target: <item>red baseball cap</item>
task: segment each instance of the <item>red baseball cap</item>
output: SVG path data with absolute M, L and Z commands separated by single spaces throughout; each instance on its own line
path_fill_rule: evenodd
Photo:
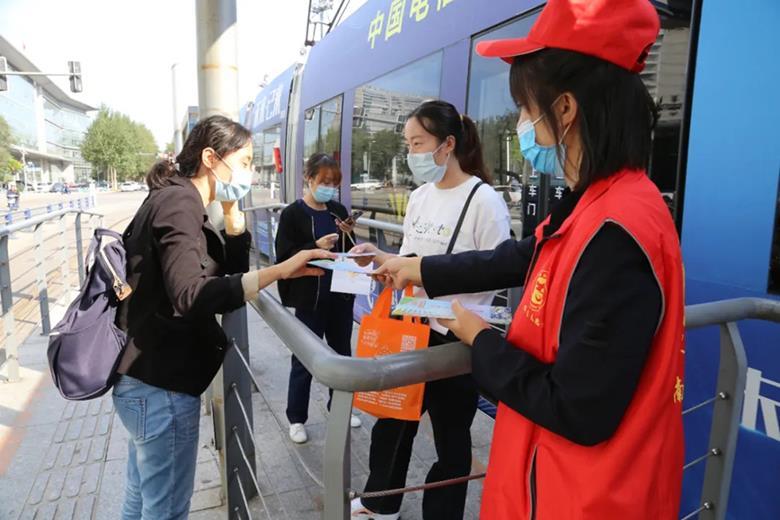
M 525 38 L 486 41 L 478 43 L 476 50 L 479 55 L 486 57 L 499 57 L 511 64 L 515 57 L 532 53 L 547 48 L 565 49 L 600 58 L 633 72 L 642 72 L 651 46 L 656 40 L 660 27 L 660 21 L 656 11 L 649 0 L 550 0 Z

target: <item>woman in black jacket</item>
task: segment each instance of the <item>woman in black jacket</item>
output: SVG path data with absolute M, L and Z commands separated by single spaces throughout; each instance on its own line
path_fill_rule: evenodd
M 130 435 L 126 495 L 122 516 L 125 520 L 145 518 L 166 519 L 187 518 L 193 488 L 197 453 L 201 393 L 206 389 L 221 365 L 229 341 L 214 315 L 239 309 L 263 288 L 276 280 L 323 273 L 306 267 L 308 260 L 333 256 L 322 250 L 305 251 L 278 265 L 258 271 L 248 272 L 250 237 L 236 202 L 248 192 L 251 184 L 252 140 L 250 131 L 223 116 L 212 116 L 195 125 L 175 163 L 166 160 L 156 163 L 146 178 L 151 191 L 122 237 L 127 252 L 127 276 L 132 292 L 121 304 L 116 322 L 127 334 L 128 342 L 118 370 L 120 375 L 112 393 L 116 411 Z M 225 220 L 225 232 L 219 232 L 209 223 L 205 207 L 214 200 L 221 201 Z
M 307 190 L 304 196 L 290 205 L 281 213 L 276 240 L 276 250 L 278 261 L 285 261 L 299 252 L 318 248 L 346 252 L 354 245 L 353 222 L 348 216 L 346 208 L 335 200 L 341 180 L 341 172 L 337 162 L 325 154 L 319 153 L 310 157 L 306 164 L 304 174 Z M 332 293 L 330 289 L 332 277 L 329 272 L 321 277 L 279 281 L 278 287 L 283 305 L 296 308 L 296 317 L 320 337 L 324 336 L 333 350 L 342 355 L 350 355 L 354 296 L 350 294 Z M 286 412 L 290 425 L 289 437 L 296 443 L 305 443 L 308 439 L 304 425 L 308 418 L 308 409 L 312 376 L 296 357 L 292 356 L 288 393 L 288 404 Z M 359 417 L 353 415 L 351 421 L 352 427 L 359 427 L 361 423 Z

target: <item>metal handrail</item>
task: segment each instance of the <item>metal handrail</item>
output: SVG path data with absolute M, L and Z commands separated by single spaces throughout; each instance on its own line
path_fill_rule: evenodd
M 334 351 L 307 327 L 302 327 L 300 321 L 269 294 L 262 292 L 251 304 L 269 326 L 319 382 L 330 388 L 348 392 L 382 390 L 469 373 L 471 369 L 470 349 L 461 343 L 456 343 L 374 358 L 359 358 L 343 356 Z
M 68 208 L 35 217 L 9 225 L 0 227 L 0 236 L 9 235 L 27 228 L 34 227 L 38 225 L 65 215 L 71 213 L 79 213 L 80 211 L 76 209 L 72 209 Z
M 460 342 L 375 358 L 355 358 L 337 354 L 274 298 L 262 291 L 254 302 L 249 302 L 279 338 L 317 380 L 334 391 L 329 415 L 324 457 L 325 473 L 325 519 L 347 519 L 349 515 L 348 501 L 350 497 L 349 417 L 354 392 L 383 390 L 470 373 L 471 369 L 470 349 Z M 686 306 L 685 317 L 687 330 L 716 325 L 720 327 L 720 362 L 715 396 L 689 408 L 685 413 L 712 405 L 712 422 L 707 454 L 687 463 L 685 468 L 705 462 L 700 508 L 684 517 L 699 515 L 701 519 L 721 520 L 725 518 L 739 426 L 739 418 L 745 386 L 747 359 L 736 322 L 751 319 L 765 320 L 780 323 L 780 301 L 757 298 L 737 299 Z M 383 232 L 403 234 L 402 225 L 362 217 L 356 223 L 376 231 L 378 239 Z M 269 210 L 269 205 L 245 210 Z M 277 208 L 284 205 L 276 204 L 270 207 Z
M 51 213 L 48 208 L 53 208 L 56 206 L 64 206 L 61 209 L 65 209 L 64 205 L 68 206 L 72 203 L 91 200 L 91 195 L 86 195 L 88 196 L 74 197 L 61 201 L 51 203 L 44 206 L 38 206 L 31 208 L 9 210 L 4 212 L 0 213 L 0 217 L 4 218 L 9 215 L 13 216 L 16 215 L 23 215 L 26 213 L 33 214 L 45 210 L 43 214 Z
M 254 206 L 243 208 L 242 209 L 243 212 L 252 212 L 256 211 L 269 210 L 284 209 L 289 204 L 283 203 L 272 203 L 264 205 Z
M 404 230 L 402 225 L 368 218 L 360 218 L 357 220 L 357 224 L 360 225 L 375 229 L 399 234 L 403 234 Z
M 382 390 L 469 373 L 471 369 L 470 350 L 461 342 L 375 358 L 354 358 L 337 354 L 269 294 L 262 292 L 251 305 L 288 348 L 321 383 L 334 390 L 332 407 L 329 415 L 325 454 L 326 473 L 325 518 L 332 519 L 348 518 L 350 467 L 348 454 L 349 436 L 348 419 L 354 392 Z M 747 319 L 759 319 L 780 323 L 780 302 L 755 297 L 686 306 L 686 329 L 715 325 L 721 326 L 721 356 L 717 391 L 721 398 L 710 400 L 714 407 L 707 455 L 691 462 L 687 466 L 707 460 L 702 491 L 702 506 L 696 511 L 714 519 L 724 519 L 730 485 L 747 363 L 736 322 Z
M 751 319 L 770 321 L 780 323 L 780 301 L 771 300 L 763 298 L 739 298 L 728 300 L 686 306 L 686 328 L 690 329 Z

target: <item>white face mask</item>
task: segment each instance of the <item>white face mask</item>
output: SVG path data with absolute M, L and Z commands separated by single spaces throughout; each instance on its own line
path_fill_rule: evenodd
M 441 181 L 446 173 L 449 156 L 442 166 L 435 163 L 434 154 L 440 150 L 446 143 L 446 140 L 432 152 L 416 153 L 407 153 L 407 163 L 411 171 L 416 182 L 420 184 L 429 182 L 436 183 Z

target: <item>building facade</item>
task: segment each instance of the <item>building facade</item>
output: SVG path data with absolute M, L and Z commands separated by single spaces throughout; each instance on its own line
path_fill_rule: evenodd
M 57 85 L 45 76 L 26 76 L 8 75 L 8 89 L 0 92 L 0 115 L 8 122 L 16 142 L 11 148 L 11 152 L 25 167 L 16 174 L 16 181 L 30 189 L 37 189 L 39 185 L 60 182 L 71 183 L 86 182 L 93 178 L 92 166 L 81 157 L 80 146 L 93 119 L 96 108 L 71 98 Z M 0 55 L 6 58 L 10 71 L 40 72 L 38 68 L 20 51 L 0 35 Z

